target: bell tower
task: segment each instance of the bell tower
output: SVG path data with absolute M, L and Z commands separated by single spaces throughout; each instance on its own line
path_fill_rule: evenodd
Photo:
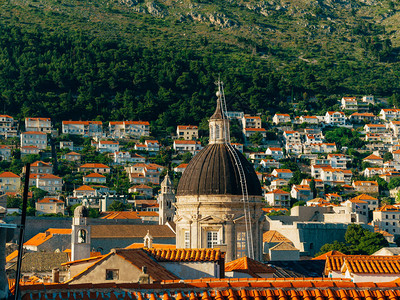
M 71 261 L 78 260 L 88 258 L 90 257 L 91 241 L 91 235 L 90 226 L 87 222 L 88 216 L 88 209 L 82 205 L 75 208 L 72 226 L 71 245 Z
M 158 194 L 159 212 L 159 224 L 162 225 L 169 221 L 170 223 L 173 219 L 175 214 L 175 208 L 173 204 L 174 204 L 176 200 L 175 198 L 175 194 L 173 190 L 173 185 L 168 173 L 167 173 L 163 180 L 161 184 L 161 191 L 159 195 Z

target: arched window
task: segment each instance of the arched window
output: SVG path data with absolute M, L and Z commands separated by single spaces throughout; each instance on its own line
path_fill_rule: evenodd
M 218 139 L 220 138 L 220 127 L 221 126 L 217 125 L 215 127 L 215 138 Z
M 211 125 L 210 128 L 210 140 L 213 140 L 214 138 L 214 126 Z
M 86 230 L 82 229 L 81 228 L 78 232 L 78 243 L 86 243 L 86 241 L 87 235 Z

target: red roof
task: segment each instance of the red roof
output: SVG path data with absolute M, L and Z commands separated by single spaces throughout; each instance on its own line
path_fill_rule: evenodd
M 90 178 L 103 178 L 107 177 L 101 174 L 96 173 L 93 173 L 89 174 L 83 177 Z
M 100 121 L 62 121 L 62 124 L 67 125 L 74 125 L 72 124 L 81 125 L 88 125 L 93 124 L 102 125 L 102 122 Z
M 5 178 L 20 178 L 19 176 L 11 172 L 4 172 L 0 174 L 0 177 Z
M 43 198 L 43 199 L 38 201 L 37 203 L 64 203 L 64 201 L 54 198 Z
M 111 168 L 106 165 L 99 163 L 87 163 L 85 164 L 80 166 L 80 168 Z

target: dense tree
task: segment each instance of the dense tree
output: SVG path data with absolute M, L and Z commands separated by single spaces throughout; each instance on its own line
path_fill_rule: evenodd
M 336 241 L 323 245 L 317 255 L 333 250 L 337 250 L 345 254 L 365 254 L 370 255 L 382 248 L 388 246 L 389 244 L 382 234 L 370 231 L 362 227 L 361 225 L 352 224 L 348 226 L 345 235 L 345 243 Z

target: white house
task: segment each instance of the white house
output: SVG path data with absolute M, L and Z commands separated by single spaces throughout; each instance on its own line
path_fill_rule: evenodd
M 103 134 L 102 125 L 103 125 L 101 121 L 62 121 L 62 132 L 63 134 L 67 134 L 80 135 L 86 137 L 101 137 Z
M 34 131 L 47 133 L 51 133 L 52 129 L 51 119 L 49 118 L 39 118 L 41 117 L 36 118 L 28 117 L 29 118 L 25 118 L 25 130 L 28 131 Z
M 346 110 L 357 110 L 358 108 L 358 106 L 357 102 L 356 97 L 342 97 L 341 102 L 341 109 Z
M 34 146 L 41 150 L 46 149 L 47 145 L 47 134 L 42 132 L 32 131 L 26 131 L 28 132 L 23 132 L 20 137 L 21 147 L 30 146 Z
M 327 113 L 326 111 L 325 117 L 324 119 L 326 124 L 333 126 L 338 126 L 345 125 L 346 119 L 344 112 L 332 111 L 328 111 Z
M 198 134 L 198 126 L 190 125 L 178 125 L 177 128 L 177 136 L 178 138 L 182 138 L 185 140 L 194 140 L 198 139 L 199 135 Z
M 99 141 L 96 145 L 97 150 L 101 153 L 104 153 L 108 152 L 113 153 L 118 152 L 120 148 L 119 141 Z
M 270 147 L 266 150 L 265 154 L 268 155 L 270 155 L 273 159 L 278 160 L 283 159 L 284 157 L 282 148 L 278 147 Z
M 272 191 L 265 194 L 265 199 L 270 206 L 284 207 L 289 208 L 290 206 L 290 193 L 287 192 L 280 189 L 276 189 Z
M 274 115 L 273 119 L 273 123 L 277 125 L 283 123 L 287 123 L 291 122 L 291 119 L 289 114 L 278 114 L 278 113 Z
M 274 169 L 271 174 L 272 175 L 278 178 L 283 179 L 290 180 L 293 176 L 293 172 L 289 169 Z
M 109 122 L 109 132 L 111 137 L 119 138 L 133 136 L 133 137 L 150 136 L 150 123 L 147 121 L 113 121 Z
M 191 153 L 194 155 L 198 153 L 202 148 L 201 143 L 197 141 L 192 141 L 178 140 L 174 140 L 173 147 L 174 150 L 178 153 L 190 152 Z

